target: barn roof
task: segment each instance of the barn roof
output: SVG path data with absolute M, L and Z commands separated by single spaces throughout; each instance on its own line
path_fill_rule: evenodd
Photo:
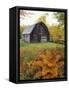
M 35 26 L 35 24 L 33 25 L 27 26 L 22 33 L 23 34 L 30 34 Z

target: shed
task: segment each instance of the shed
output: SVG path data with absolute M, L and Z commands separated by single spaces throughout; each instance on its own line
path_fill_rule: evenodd
M 42 22 L 40 22 L 33 25 L 29 26 L 28 25 L 22 33 L 22 39 L 26 42 L 46 42 L 50 40 L 50 36 L 47 26 Z

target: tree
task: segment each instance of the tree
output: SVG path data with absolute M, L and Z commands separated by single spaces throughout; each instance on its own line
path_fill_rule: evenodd
M 61 30 L 59 26 L 50 26 L 49 29 L 50 35 L 50 39 L 53 41 L 57 41 L 64 40 L 64 31 L 62 29 Z
M 41 16 L 38 18 L 38 22 L 44 22 L 42 23 L 46 24 L 46 16 Z
M 46 19 L 46 15 L 47 17 L 48 13 L 46 13 L 42 15 L 38 18 L 38 20 L 36 21 L 41 22 L 42 22 L 46 25 L 47 24 Z
M 55 18 L 57 19 L 59 23 L 59 27 L 63 30 L 64 30 L 64 13 L 62 12 L 58 12 L 54 13 Z
M 54 13 L 55 18 L 57 19 L 60 25 L 64 25 L 64 13 L 60 12 L 55 12 L 57 13 Z

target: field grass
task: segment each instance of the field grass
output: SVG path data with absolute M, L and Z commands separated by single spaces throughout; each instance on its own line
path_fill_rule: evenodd
M 63 49 L 64 47 L 64 45 L 63 44 L 59 44 L 50 42 L 42 43 L 26 43 L 21 41 L 20 44 L 20 48 L 22 49 L 23 48 L 29 50 L 30 49 L 34 51 L 36 51 L 42 49 Z

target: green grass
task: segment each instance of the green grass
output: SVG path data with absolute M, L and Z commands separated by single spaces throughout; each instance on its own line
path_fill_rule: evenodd
M 22 48 L 26 48 L 27 50 L 30 49 L 34 50 L 35 51 L 42 49 L 52 49 L 57 48 L 55 49 L 60 48 L 58 49 L 63 48 L 64 48 L 64 45 L 63 44 L 59 44 L 50 42 L 42 43 L 26 43 L 21 41 L 20 44 L 21 49 Z
M 37 58 L 37 55 L 39 51 L 45 49 L 52 50 L 56 49 L 54 50 L 62 50 L 63 52 L 64 48 L 64 45 L 63 44 L 59 44 L 50 42 L 42 43 L 26 43 L 22 41 L 20 41 L 20 48 L 21 58 L 23 55 L 23 59 L 21 60 L 24 60 L 28 62 L 29 61 L 33 60 Z

